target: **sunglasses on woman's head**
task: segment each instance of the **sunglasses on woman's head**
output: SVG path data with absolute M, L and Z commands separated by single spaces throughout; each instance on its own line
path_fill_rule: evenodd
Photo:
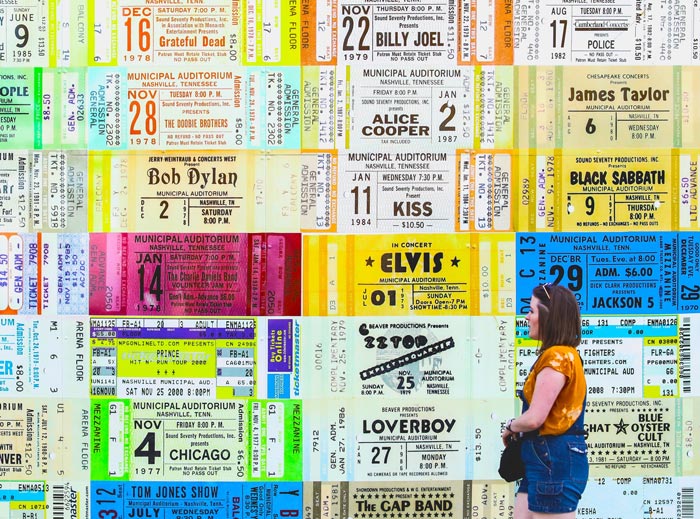
M 547 289 L 547 286 L 551 285 L 553 283 L 546 283 L 542 285 L 541 284 L 542 288 L 547 296 L 547 297 L 551 302 L 551 297 Z

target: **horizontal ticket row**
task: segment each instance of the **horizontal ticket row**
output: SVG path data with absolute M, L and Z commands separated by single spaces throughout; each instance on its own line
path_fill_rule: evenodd
M 167 318 L 62 316 L 60 320 L 44 317 L 13 316 L 0 319 L 0 397 L 174 399 L 179 400 L 282 399 L 324 400 L 337 398 L 381 402 L 391 398 L 407 402 L 422 399 L 448 401 L 458 399 L 504 399 L 510 407 L 535 358 L 538 344 L 528 337 L 525 319 L 510 317 L 333 317 L 272 318 L 230 317 L 217 319 L 188 317 Z M 661 398 L 700 397 L 700 380 L 690 376 L 700 370 L 700 353 L 690 345 L 700 340 L 700 314 L 628 316 L 584 316 L 581 347 L 589 398 Z
M 320 482 L 154 482 L 68 481 L 4 482 L 0 494 L 0 511 L 9 519 L 37 519 L 46 517 L 60 517 L 60 512 L 75 512 L 74 517 L 106 517 L 116 519 L 139 518 L 176 519 L 190 518 L 209 519 L 238 519 L 242 517 L 256 517 L 260 519 L 278 519 L 286 517 L 309 519 L 322 519 L 330 517 L 338 519 L 415 519 L 475 517 L 511 517 L 514 505 L 513 485 L 498 481 L 426 481 L 410 482 Z M 587 519 L 611 519 L 643 513 L 645 517 L 660 517 L 666 519 L 692 519 L 697 510 L 695 500 L 700 487 L 700 478 L 692 476 L 680 477 L 622 477 L 599 477 L 589 480 L 577 510 L 577 516 Z
M 205 65 L 270 63 L 288 65 L 370 63 L 410 65 L 436 61 L 447 64 L 564 64 L 593 65 L 602 63 L 627 64 L 697 64 L 700 60 L 698 48 L 700 9 L 692 0 L 623 3 L 600 0 L 573 3 L 550 0 L 517 0 L 506 2 L 460 2 L 440 0 L 427 4 L 408 0 L 402 2 L 361 0 L 306 0 L 276 4 L 255 0 L 225 3 L 218 0 L 189 1 L 109 0 L 98 7 L 86 0 L 73 0 L 67 5 L 46 0 L 26 0 L 20 3 L 6 1 L 0 11 L 0 64 L 9 65 L 72 66 L 130 64 L 145 67 L 163 63 Z
M 410 67 L 355 66 L 192 68 L 186 66 L 142 69 L 131 67 L 72 68 L 5 68 L 0 75 L 0 149 L 79 149 L 102 150 L 195 149 L 310 150 L 325 149 L 384 150 L 388 147 L 407 150 L 471 148 L 475 149 L 695 147 L 700 145 L 699 101 L 696 94 L 700 80 L 698 67 L 564 67 L 558 66 Z
M 482 151 L 477 150 L 344 152 L 168 151 L 112 152 L 58 151 L 0 151 L 0 232 L 197 232 L 220 233 L 244 232 L 379 233 L 408 233 L 536 231 L 699 231 L 698 150 L 556 150 L 524 150 Z
M 696 232 L 661 232 L 655 233 L 521 233 L 390 235 L 349 235 L 154 233 L 0 234 L 0 314 L 56 315 L 223 316 L 278 316 L 282 315 L 337 316 L 370 315 L 418 316 L 437 315 L 525 315 L 528 311 L 527 302 L 533 286 L 549 282 L 560 283 L 572 289 L 584 314 L 605 315 L 700 313 L 700 243 Z
M 362 400 L 337 398 L 302 400 L 224 400 L 60 399 L 44 400 L 26 398 L 0 400 L 1 422 L 0 481 L 67 480 L 146 481 L 317 481 L 499 480 L 497 469 L 502 445 L 501 430 L 515 411 L 514 400 L 475 400 L 403 399 Z M 700 476 L 698 434 L 700 399 L 616 399 L 590 399 L 586 412 L 586 424 L 590 477 L 630 476 Z

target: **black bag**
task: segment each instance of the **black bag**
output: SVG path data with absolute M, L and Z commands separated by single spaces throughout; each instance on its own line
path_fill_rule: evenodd
M 501 455 L 500 463 L 498 471 L 500 476 L 507 482 L 512 482 L 522 478 L 525 474 L 525 467 L 521 455 L 522 441 L 511 437 Z

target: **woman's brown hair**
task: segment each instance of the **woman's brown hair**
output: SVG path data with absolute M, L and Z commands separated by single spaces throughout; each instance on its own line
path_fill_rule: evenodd
M 533 289 L 532 295 L 539 300 L 538 331 L 541 344 L 540 352 L 554 345 L 567 345 L 575 348 L 580 344 L 581 336 L 581 321 L 579 305 L 573 293 L 566 287 L 549 283 L 544 285 L 539 285 Z

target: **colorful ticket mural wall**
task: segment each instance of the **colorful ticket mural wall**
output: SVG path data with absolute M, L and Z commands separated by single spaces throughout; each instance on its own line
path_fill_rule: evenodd
M 590 477 L 578 518 L 695 518 L 699 480 L 697 347 L 700 331 L 700 243 L 698 239 L 698 5 L 690 0 L 631 2 L 588 0 L 369 1 L 75 0 L 0 0 L 0 516 L 12 519 L 149 517 L 170 519 L 511 517 L 514 487 L 497 478 L 501 428 L 519 410 L 516 395 L 537 352 L 523 319 L 534 284 L 563 283 L 576 293 L 583 315 L 582 353 L 587 371 Z

